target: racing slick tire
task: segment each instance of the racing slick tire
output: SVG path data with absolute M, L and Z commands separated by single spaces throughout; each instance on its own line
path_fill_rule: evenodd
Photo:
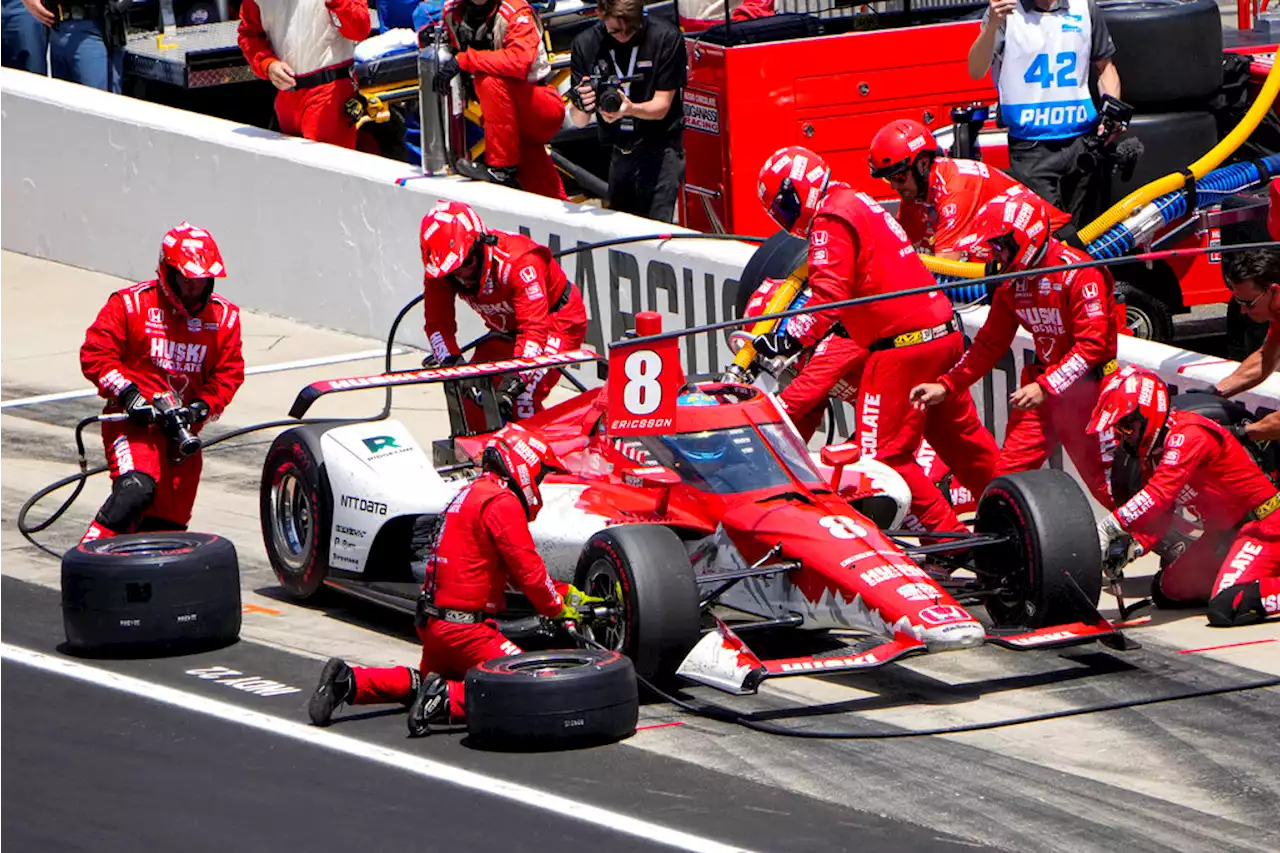
M 466 722 L 470 738 L 481 746 L 553 748 L 617 741 L 635 733 L 639 707 L 637 681 L 632 661 L 619 652 L 588 649 L 534 652 L 498 658 L 471 668 L 465 676 Z
M 1114 61 L 1122 83 L 1122 98 L 1140 111 L 1176 102 L 1209 100 L 1222 85 L 1223 38 L 1220 12 L 1216 0 L 1102 0 L 1097 4 L 1116 47 Z
M 1205 111 L 1180 112 L 1140 114 L 1133 116 L 1126 131 L 1120 136 L 1118 142 L 1133 138 L 1142 141 L 1142 150 L 1127 180 L 1111 180 L 1106 201 L 1110 206 L 1130 193 L 1168 174 L 1181 172 L 1215 146 L 1219 140 L 1218 123 L 1213 113 Z
M 1091 605 L 1096 607 L 1102 589 L 1102 558 L 1093 511 L 1081 486 L 1069 475 L 1061 470 L 1042 469 L 999 476 L 988 485 L 978 504 L 974 528 L 977 533 L 1004 536 L 1005 544 L 975 548 L 975 573 L 1005 593 L 988 596 L 984 602 L 995 626 L 1034 629 L 1091 618 L 1095 611 L 1083 603 L 1068 577 L 1074 580 Z
M 602 597 L 619 612 L 604 628 L 584 623 L 580 628 L 603 646 L 629 656 L 639 677 L 650 681 L 671 676 L 700 637 L 699 595 L 691 563 L 683 543 L 673 531 L 658 525 L 615 526 L 594 534 L 583 549 L 575 575 L 575 585 L 586 593 Z
M 209 646 L 230 643 L 238 638 L 241 625 L 241 601 L 238 560 L 234 544 L 214 534 L 186 532 L 164 532 L 120 535 L 82 543 L 64 553 L 61 570 L 62 612 L 67 643 L 75 649 L 91 652 L 182 646 Z
M 1130 283 L 1121 281 L 1116 283 L 1116 294 L 1124 299 L 1126 323 L 1133 337 L 1165 343 L 1171 342 L 1173 338 L 1173 322 L 1172 313 L 1168 305 L 1152 294 Z
M 782 230 L 769 238 L 755 250 L 745 266 L 739 281 L 735 303 L 736 317 L 741 318 L 752 295 L 769 278 L 785 278 L 807 262 L 808 242 Z
M 280 585 L 298 599 L 309 599 L 322 587 L 329 570 L 329 549 L 333 512 L 333 501 L 324 462 L 320 439 L 326 427 L 301 427 L 288 430 L 275 438 L 267 454 L 260 489 L 260 518 L 266 552 Z
M 1170 409 L 1178 411 L 1194 412 L 1208 419 L 1227 427 L 1256 420 L 1256 416 L 1240 400 L 1226 399 L 1211 394 L 1195 393 L 1174 394 L 1170 399 Z M 1241 443 L 1266 475 L 1274 481 L 1280 478 L 1280 448 L 1276 448 L 1276 442 L 1259 443 L 1246 439 Z

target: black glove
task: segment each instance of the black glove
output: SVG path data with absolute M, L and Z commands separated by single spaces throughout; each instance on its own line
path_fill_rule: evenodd
M 1220 397 L 1224 397 L 1217 388 L 1216 386 L 1209 386 L 1207 387 L 1199 387 L 1187 389 L 1184 393 L 1189 394 L 1196 394 L 1211 395 Z
M 424 357 L 421 364 L 424 369 L 435 369 L 443 367 L 450 367 L 463 363 L 464 357 L 459 354 L 449 354 L 443 359 L 438 358 L 434 352 L 429 352 Z
M 191 422 L 195 424 L 206 422 L 211 414 L 211 408 L 205 401 L 197 399 L 191 402 L 187 408 L 191 414 Z
M 502 381 L 497 390 L 497 400 L 500 414 L 504 421 L 514 420 L 515 402 L 526 391 L 526 385 L 519 374 L 513 374 Z
M 142 426 L 149 426 L 155 423 L 157 415 L 155 408 L 147 402 L 135 384 L 131 384 L 119 394 L 118 401 L 124 412 L 132 423 Z
M 1244 422 L 1233 424 L 1227 427 L 1228 431 L 1242 443 L 1253 441 L 1248 435 L 1246 429 L 1247 425 L 1252 422 Z
M 447 94 L 453 78 L 459 74 L 461 70 L 455 57 L 451 57 L 438 65 L 433 81 L 433 91 L 438 95 L 443 96 Z
M 799 354 L 804 348 L 801 342 L 784 331 L 775 330 L 756 337 L 753 343 L 754 350 L 760 357 L 767 358 L 788 357 Z

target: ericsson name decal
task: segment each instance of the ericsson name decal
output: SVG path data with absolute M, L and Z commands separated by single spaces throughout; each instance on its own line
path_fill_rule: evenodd
M 371 514 L 382 516 L 386 516 L 388 511 L 388 507 L 386 503 L 366 499 L 362 497 L 343 494 L 340 498 L 340 503 L 341 507 Z

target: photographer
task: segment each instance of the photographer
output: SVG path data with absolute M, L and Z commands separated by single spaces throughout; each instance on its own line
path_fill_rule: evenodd
M 131 0 L 21 0 L 33 18 L 48 28 L 49 68 L 53 77 L 119 94 L 122 90 L 124 51 L 126 40 L 126 14 Z M 30 56 L 26 68 L 43 74 L 43 57 Z M 33 42 L 28 50 L 40 50 L 44 42 Z M 6 2 L 6 17 L 10 6 Z
M 1011 174 L 1047 202 L 1070 213 L 1077 226 L 1083 224 L 1096 170 L 1081 169 L 1080 155 L 1090 153 L 1086 136 L 1108 131 L 1100 126 L 1090 87 L 1090 72 L 1096 74 L 1099 95 L 1120 99 L 1120 77 L 1112 59 L 1116 49 L 1105 22 L 1093 0 L 991 0 L 978 36 L 970 50 L 967 68 L 976 81 L 991 71 L 999 95 L 1001 120 L 1008 130 Z
M 206 421 L 221 414 L 244 380 L 239 309 L 213 292 L 213 279 L 226 276 L 220 251 L 209 233 L 184 222 L 162 238 L 157 280 L 140 283 L 113 293 L 90 327 L 80 351 L 82 372 L 108 401 L 103 414 L 126 414 L 127 420 L 102 423 L 102 433 L 113 489 L 81 541 L 138 531 L 185 530 L 191 515 L 203 465 L 197 435 Z
M 610 208 L 665 222 L 674 221 L 676 200 L 685 169 L 682 135 L 684 125 L 681 92 L 688 74 L 683 34 L 666 20 L 645 19 L 642 0 L 598 0 L 599 23 L 578 35 L 572 46 L 571 119 L 576 126 L 584 128 L 595 113 L 601 140 L 612 146 L 608 185 Z

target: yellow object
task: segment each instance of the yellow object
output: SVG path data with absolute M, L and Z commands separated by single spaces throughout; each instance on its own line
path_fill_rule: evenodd
M 930 271 L 939 274 L 963 278 L 978 278 L 985 275 L 985 264 L 976 262 L 968 262 L 946 259 L 930 255 L 920 255 L 920 259 Z
M 787 310 L 804 285 L 808 275 L 806 262 L 792 272 L 771 298 L 765 309 L 765 313 L 775 313 Z M 749 369 L 755 357 L 754 345 L 747 341 L 735 355 L 734 366 L 744 371 Z M 755 323 L 751 330 L 752 339 L 770 331 L 776 326 L 778 320 L 763 320 Z
M 157 44 L 157 48 L 161 50 L 174 49 L 178 48 L 180 45 L 175 41 L 166 41 L 167 37 L 165 33 L 158 33 L 156 37 Z

